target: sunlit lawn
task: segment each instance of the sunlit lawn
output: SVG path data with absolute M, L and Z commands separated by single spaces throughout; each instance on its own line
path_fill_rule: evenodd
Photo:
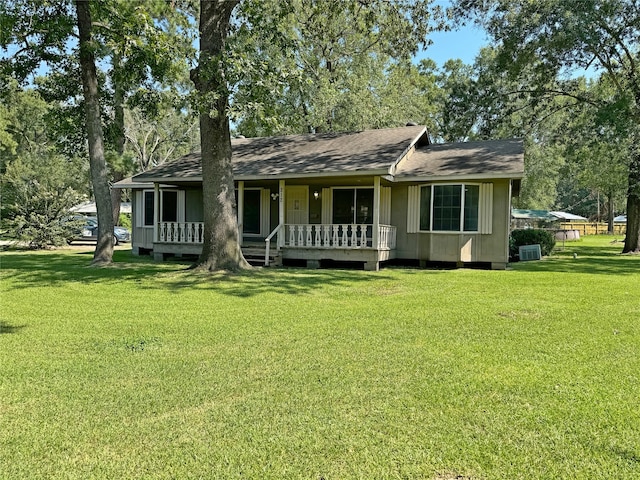
M 174 478 L 443 479 L 585 478 L 640 479 L 640 257 L 618 254 L 622 248 L 609 237 L 587 237 L 542 261 L 516 264 L 508 271 L 384 269 L 379 272 L 340 270 L 260 269 L 239 276 L 206 276 L 185 270 L 184 262 L 155 263 L 120 249 L 113 268 L 89 268 L 90 252 L 75 249 L 40 253 L 15 251 L 0 253 L 0 479 Z

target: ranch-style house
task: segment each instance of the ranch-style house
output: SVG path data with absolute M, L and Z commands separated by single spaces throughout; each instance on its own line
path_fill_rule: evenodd
M 261 264 L 297 263 L 313 268 L 338 262 L 363 265 L 367 270 L 378 270 L 382 262 L 399 261 L 425 265 L 434 261 L 460 265 L 472 264 L 503 270 L 508 263 L 508 244 L 512 198 L 518 195 L 524 172 L 523 142 L 517 139 L 441 144 L 431 144 L 425 126 L 403 127 L 347 133 L 296 135 L 267 138 L 232 138 L 233 163 L 240 237 L 246 256 L 258 255 Z M 199 153 L 193 153 L 118 183 L 117 188 L 132 188 L 133 254 L 149 253 L 160 261 L 167 255 L 199 254 L 202 248 L 203 228 L 202 174 Z

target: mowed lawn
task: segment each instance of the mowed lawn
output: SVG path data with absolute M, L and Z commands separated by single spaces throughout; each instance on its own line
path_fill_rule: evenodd
M 640 256 L 618 255 L 623 245 L 608 237 L 589 237 L 565 246 L 543 261 L 515 264 L 508 271 L 387 269 L 376 272 L 345 270 L 260 269 L 241 275 L 204 275 L 185 270 L 187 263 L 158 263 L 118 250 L 113 268 L 90 268 L 90 248 L 42 252 L 13 251 L 0 253 L 0 479 L 246 478 L 251 479 L 640 479 Z

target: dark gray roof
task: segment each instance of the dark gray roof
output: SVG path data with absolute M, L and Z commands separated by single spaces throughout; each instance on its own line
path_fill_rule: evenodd
M 523 142 L 519 139 L 440 144 L 429 144 L 425 126 L 408 126 L 400 128 L 373 130 L 351 133 L 232 139 L 234 177 L 238 180 L 323 176 L 364 175 L 393 175 L 397 181 L 416 181 L 432 179 L 477 178 L 522 178 L 524 174 L 524 153 Z M 133 177 L 133 182 L 162 182 L 201 181 L 201 154 L 196 152 Z M 415 151 L 409 152 L 414 145 Z
M 524 173 L 524 149 L 522 140 L 517 139 L 497 140 L 424 145 L 417 148 L 414 154 L 408 157 L 399 164 L 395 175 L 397 180 L 437 178 L 471 177 L 482 178 L 498 177 L 503 178 L 521 178 Z
M 353 133 L 302 135 L 238 139 L 232 139 L 234 177 L 238 179 L 275 178 L 291 178 L 296 176 L 363 174 L 368 173 L 384 174 L 389 172 L 395 164 L 416 143 L 429 143 L 425 126 L 408 126 L 399 128 L 372 130 Z M 134 177 L 134 181 L 156 181 L 160 182 L 175 181 L 202 180 L 200 152 L 187 155 L 173 162 L 162 165 Z

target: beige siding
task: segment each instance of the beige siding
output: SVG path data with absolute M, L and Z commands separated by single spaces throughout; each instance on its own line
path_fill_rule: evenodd
M 391 187 L 384 187 L 384 186 L 380 188 L 380 224 L 388 225 L 391 221 Z
M 398 227 L 396 258 L 439 262 L 479 262 L 497 264 L 505 264 L 508 260 L 508 225 L 510 202 L 509 180 L 496 180 L 484 183 L 481 189 L 481 216 L 487 216 L 492 221 L 483 223 L 480 228 L 483 233 L 472 234 L 462 233 L 419 233 L 419 189 L 417 185 L 406 186 L 402 185 L 393 187 L 392 198 L 392 213 L 391 224 Z
M 134 190 L 132 193 L 133 206 L 132 204 L 132 251 L 135 253 L 139 252 L 140 248 L 149 250 L 153 249 L 153 226 L 142 227 L 143 203 L 143 190 Z

